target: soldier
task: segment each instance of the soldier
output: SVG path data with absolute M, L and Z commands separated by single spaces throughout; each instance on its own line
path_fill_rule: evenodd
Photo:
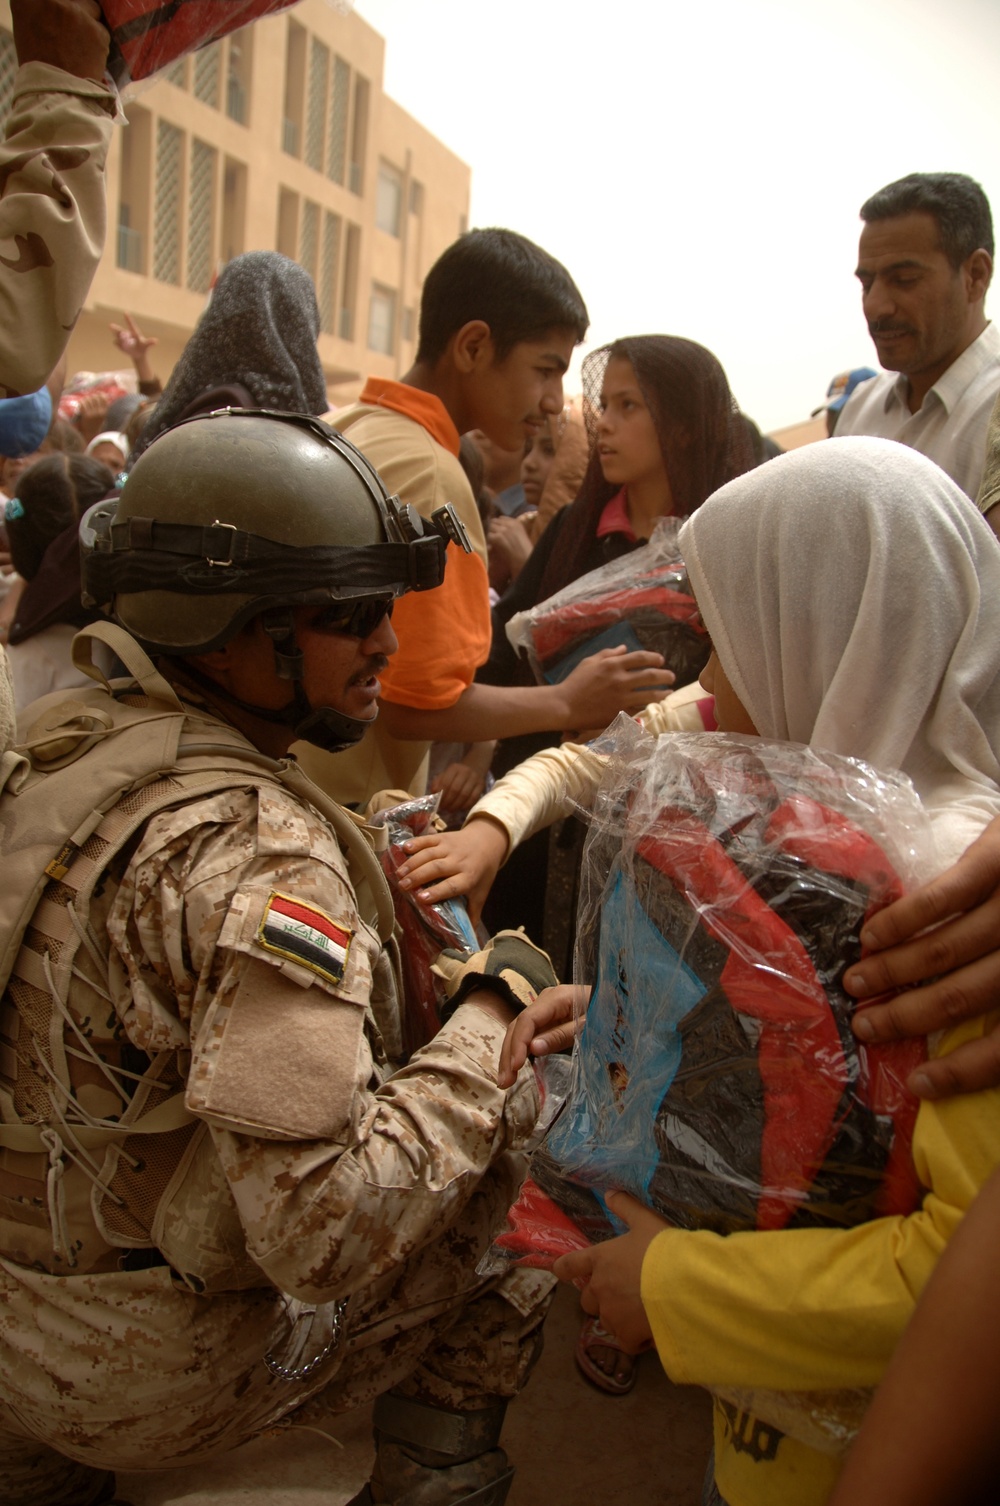
M 497 1441 L 505 1406 L 531 1370 L 552 1285 L 546 1273 L 519 1271 L 484 1281 L 475 1268 L 516 1190 L 538 1103 L 530 1073 L 501 1092 L 496 1067 L 506 1025 L 552 974 L 547 961 L 522 936 L 499 938 L 465 968 L 441 1032 L 404 1064 L 391 1067 L 397 1041 L 391 902 L 364 822 L 326 799 L 284 755 L 295 737 L 335 750 L 355 741 L 375 716 L 380 672 L 396 645 L 389 616 L 396 596 L 441 581 L 444 541 L 394 500 L 350 442 L 310 417 L 229 411 L 188 421 L 158 438 L 133 469 L 119 499 L 97 504 L 83 521 L 85 590 L 114 617 L 77 638 L 80 663 L 93 635 L 113 647 L 132 679 L 49 696 L 25 713 L 23 755 L 5 754 L 0 812 L 9 903 L 2 930 L 7 986 L 0 1008 L 0 1497 L 9 1506 L 95 1506 L 114 1496 L 114 1470 L 187 1464 L 235 1446 L 291 1415 L 312 1421 L 375 1398 L 377 1464 L 361 1503 L 500 1505 L 513 1474 Z

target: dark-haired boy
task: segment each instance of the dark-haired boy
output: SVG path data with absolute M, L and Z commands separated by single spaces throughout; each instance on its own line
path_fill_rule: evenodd
M 393 623 L 400 649 L 382 673 L 381 716 L 355 749 L 331 756 L 309 748 L 297 748 L 307 772 L 345 804 L 364 804 L 378 789 L 424 790 L 431 741 L 471 742 L 541 730 L 573 730 L 607 724 L 619 709 L 640 710 L 664 683 L 661 656 L 645 653 L 593 655 L 559 686 L 504 688 L 473 683 L 476 669 L 488 656 L 491 632 L 484 534 L 474 498 L 458 459 L 460 434 L 479 428 L 501 448 L 516 449 L 563 407 L 562 380 L 575 347 L 585 336 L 589 314 L 567 269 L 537 245 L 510 230 L 470 230 L 447 249 L 427 274 L 422 294 L 417 358 L 401 382 L 370 378 L 358 402 L 332 420 L 366 454 L 391 491 L 426 515 L 447 501 L 454 504 L 474 545 L 471 555 L 450 548 L 444 583 L 432 592 L 412 593 L 397 604 Z
M 986 455 L 987 425 L 1000 383 L 1000 331 L 985 318 L 984 301 L 992 277 L 994 242 L 990 205 L 979 183 L 959 173 L 914 173 L 885 186 L 865 201 L 856 275 L 862 287 L 862 309 L 884 373 L 857 387 L 842 408 L 835 435 L 876 435 L 904 443 L 933 459 L 974 500 L 979 489 Z

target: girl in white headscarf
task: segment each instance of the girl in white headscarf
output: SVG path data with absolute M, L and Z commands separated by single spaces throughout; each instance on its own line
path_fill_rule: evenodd
M 765 738 L 806 743 L 908 773 L 932 816 L 942 867 L 959 853 L 996 812 L 1000 779 L 1000 551 L 990 530 L 941 469 L 914 452 L 886 441 L 847 439 L 797 451 L 723 488 L 682 528 L 680 544 L 715 653 L 707 674 L 719 708 L 720 686 L 735 692 L 755 730 Z
M 715 652 L 704 675 L 721 729 L 805 743 L 908 773 L 931 817 L 938 865 L 943 869 L 1000 810 L 1000 550 L 987 524 L 942 471 L 918 454 L 885 440 L 851 439 L 801 449 L 723 487 L 684 526 L 680 544 Z M 941 1252 L 982 1183 L 1000 1162 L 1000 1090 L 921 1104 L 912 1153 L 926 1195 L 919 1211 L 846 1229 L 806 1228 L 729 1235 L 676 1229 L 623 1194 L 610 1193 L 610 1206 L 630 1224 L 629 1234 L 560 1260 L 555 1272 L 583 1287 L 583 1304 L 629 1350 L 655 1345 L 671 1378 L 750 1398 L 754 1392 L 813 1393 L 820 1412 L 832 1393 L 875 1386 Z M 805 1445 L 754 1414 L 752 1402 L 716 1402 L 714 1500 L 740 1506 L 786 1501 L 811 1506 L 826 1501 L 839 1469 L 837 1456 Z M 554 990 L 519 1018 L 505 1042 L 500 1078 L 504 1082 L 531 1050 L 544 1052 L 565 1039 L 569 990 Z M 931 1049 L 943 1054 L 984 1028 L 980 1019 L 947 1032 Z

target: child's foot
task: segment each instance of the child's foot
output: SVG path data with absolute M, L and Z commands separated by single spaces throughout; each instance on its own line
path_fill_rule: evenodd
M 637 1373 L 637 1357 L 624 1352 L 616 1338 L 601 1327 L 598 1319 L 591 1317 L 584 1320 L 576 1348 L 575 1356 L 578 1367 L 586 1379 L 608 1394 L 618 1396 L 628 1394 L 635 1385 Z

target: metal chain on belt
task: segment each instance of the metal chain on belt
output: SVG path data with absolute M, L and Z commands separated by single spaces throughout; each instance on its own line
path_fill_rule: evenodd
M 301 1381 L 310 1377 L 336 1349 L 342 1336 L 342 1318 L 347 1305 L 346 1302 L 338 1301 L 333 1303 L 332 1333 L 329 1340 L 320 1352 L 302 1366 L 284 1366 L 276 1360 L 271 1352 L 265 1353 L 264 1362 L 270 1372 L 277 1378 L 283 1381 Z M 292 1330 L 302 1319 L 305 1314 L 299 1313 Z

